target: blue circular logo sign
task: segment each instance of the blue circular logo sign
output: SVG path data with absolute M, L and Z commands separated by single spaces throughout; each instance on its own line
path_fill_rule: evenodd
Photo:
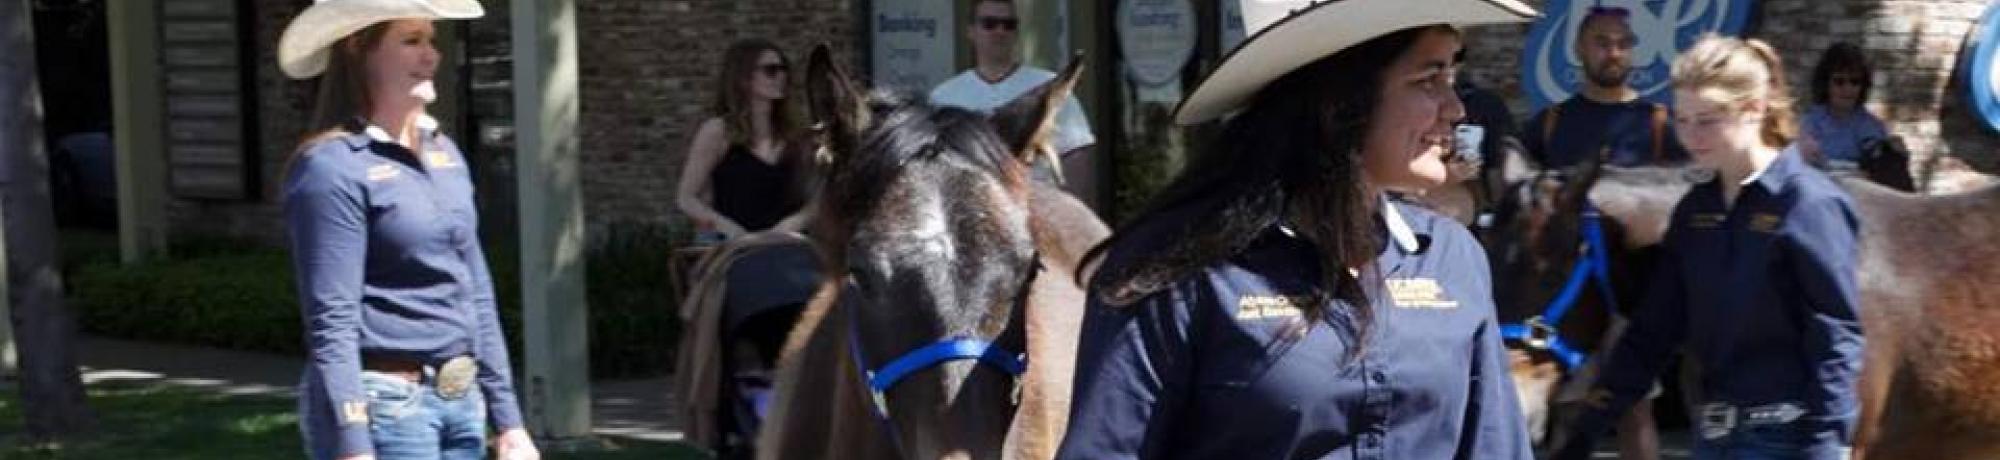
M 1692 44 L 1701 34 L 1712 31 L 1725 35 L 1740 36 L 1757 10 L 1755 0 L 1550 0 L 1545 4 L 1544 17 L 1531 24 L 1528 42 L 1522 52 L 1521 80 L 1535 110 L 1568 99 L 1582 82 L 1581 64 L 1574 53 L 1574 43 L 1581 21 L 1592 7 L 1623 8 L 1637 43 L 1631 51 L 1631 74 L 1629 83 L 1645 99 L 1664 104 L 1670 103 L 1670 65 L 1678 51 Z
M 1968 103 L 1987 127 L 2000 132 L 2000 69 L 1995 68 L 2000 62 L 1996 57 L 2000 50 L 2000 18 L 2000 2 L 1990 5 L 1979 21 L 1966 47 L 1966 52 L 1959 67 L 1965 69 L 1963 83 L 1967 91 Z

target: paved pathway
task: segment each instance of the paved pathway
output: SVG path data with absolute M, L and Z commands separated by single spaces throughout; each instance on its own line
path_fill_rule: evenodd
M 82 337 L 79 342 L 85 382 L 92 385 L 119 382 L 154 383 L 208 389 L 225 394 L 294 397 L 303 361 L 300 357 L 92 337 Z M 633 438 L 654 441 L 678 441 L 684 437 L 676 420 L 674 402 L 669 399 L 670 385 L 667 378 L 637 380 L 600 381 L 593 384 L 593 431 L 600 436 Z

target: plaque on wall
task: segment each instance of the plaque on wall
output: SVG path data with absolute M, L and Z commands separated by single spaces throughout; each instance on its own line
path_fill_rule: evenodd
M 235 0 L 178 0 L 160 3 L 161 83 L 165 111 L 169 116 L 165 132 L 165 156 L 169 190 L 175 197 L 232 200 L 255 198 L 257 163 L 252 160 L 256 147 L 248 123 L 248 101 L 256 97 L 244 70 L 242 4 Z

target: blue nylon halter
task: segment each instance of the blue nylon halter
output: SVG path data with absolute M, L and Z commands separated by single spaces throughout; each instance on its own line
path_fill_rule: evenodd
M 965 337 L 946 338 L 898 356 L 879 369 L 870 370 L 859 339 L 858 319 L 854 306 L 847 305 L 849 349 L 857 367 L 861 369 L 860 378 L 869 390 L 872 411 L 892 439 L 900 446 L 899 437 L 889 424 L 890 418 L 887 409 L 886 393 L 900 381 L 917 372 L 947 362 L 972 359 L 1018 378 L 1026 371 L 1027 357 L 1024 353 L 1011 353 L 991 341 Z M 1025 308 L 1030 289 L 1041 268 L 1038 253 L 1032 260 L 1036 261 L 1015 297 L 1015 311 Z
M 1586 204 L 1582 214 L 1581 224 L 1583 249 L 1565 285 L 1556 298 L 1539 314 L 1527 319 L 1520 324 L 1502 324 L 1499 331 L 1504 339 L 1520 341 L 1531 347 L 1548 351 L 1556 357 L 1566 368 L 1575 369 L 1585 361 L 1587 354 L 1570 346 L 1561 336 L 1558 329 L 1561 320 L 1575 305 L 1587 284 L 1595 284 L 1608 305 L 1615 307 L 1616 299 L 1608 273 L 1608 249 L 1602 229 L 1602 214 L 1593 206 Z

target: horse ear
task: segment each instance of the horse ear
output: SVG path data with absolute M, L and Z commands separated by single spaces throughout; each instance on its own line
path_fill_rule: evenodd
M 835 61 L 831 47 L 824 42 L 814 47 L 808 59 L 806 83 L 807 101 L 812 122 L 812 128 L 820 138 L 822 156 L 837 156 L 850 151 L 855 145 L 862 129 L 866 124 L 867 113 L 862 104 L 862 95 L 843 66 Z M 821 158 L 826 161 L 832 158 Z
M 1587 157 L 1579 164 L 1570 168 L 1567 172 L 1568 181 L 1564 186 L 1561 194 L 1562 204 L 1573 209 L 1578 209 L 1588 197 L 1588 192 L 1598 179 L 1602 172 L 1606 158 L 1601 155 Z
M 1072 93 L 1084 70 L 1083 53 L 1079 51 L 1073 54 L 1063 71 L 1050 81 L 1026 93 L 994 111 L 991 119 L 996 129 L 1022 162 L 1032 164 L 1045 151 L 1046 143 L 1055 130 L 1058 116 Z

